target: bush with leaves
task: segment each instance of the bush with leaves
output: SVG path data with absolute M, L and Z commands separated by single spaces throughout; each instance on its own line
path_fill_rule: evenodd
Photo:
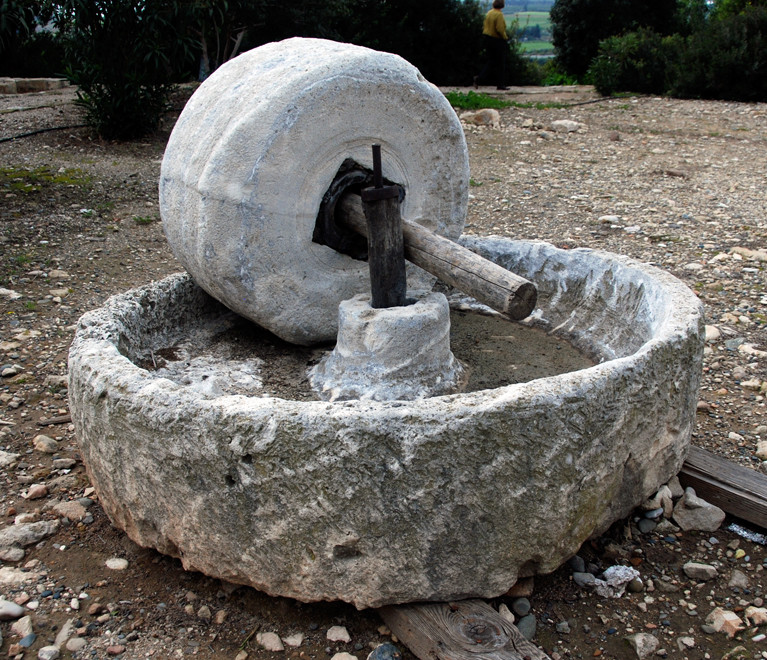
M 703 98 L 756 102 L 767 102 L 767 6 L 748 5 L 742 12 L 730 14 L 711 20 L 704 29 L 689 35 L 675 72 L 671 93 L 680 97 Z
M 652 29 L 660 34 L 670 34 L 675 30 L 677 19 L 677 0 L 556 0 L 550 11 L 552 26 L 552 39 L 558 61 L 568 74 L 583 79 L 593 59 L 598 56 L 600 41 L 645 27 Z
M 589 69 L 588 76 L 600 94 L 609 95 L 619 91 L 653 94 L 665 94 L 670 86 L 668 78 L 680 45 L 683 40 L 679 37 L 664 37 L 649 29 L 641 29 L 621 36 L 611 37 L 601 42 L 598 57 L 594 59 Z
M 174 65 L 186 58 L 188 42 L 176 27 L 182 24 L 179 3 L 168 0 L 65 0 L 56 3 L 55 20 L 64 43 L 68 78 L 78 89 L 78 103 L 86 109 L 87 120 L 101 136 L 110 139 L 129 139 L 142 136 L 155 130 L 167 105 L 176 77 Z

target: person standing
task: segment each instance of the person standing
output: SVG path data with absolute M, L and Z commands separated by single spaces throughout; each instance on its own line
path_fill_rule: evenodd
M 483 27 L 483 42 L 486 60 L 482 70 L 479 75 L 474 77 L 474 84 L 475 88 L 481 83 L 487 81 L 495 82 L 497 90 L 506 90 L 506 62 L 508 55 L 508 42 L 509 38 L 506 31 L 506 22 L 502 10 L 505 5 L 505 0 L 493 0 L 492 9 L 486 14 Z

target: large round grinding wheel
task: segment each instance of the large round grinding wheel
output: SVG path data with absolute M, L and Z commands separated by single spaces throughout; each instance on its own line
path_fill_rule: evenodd
M 160 205 L 165 232 L 174 254 L 201 287 L 230 308 L 292 343 L 308 344 L 335 339 L 339 302 L 369 290 L 368 264 L 311 241 L 321 200 L 346 160 L 351 159 L 364 168 L 372 168 L 371 144 L 382 144 L 384 178 L 405 188 L 402 215 L 405 220 L 430 219 L 429 229 L 454 240 L 461 234 L 466 214 L 469 174 L 467 149 L 460 123 L 445 97 L 411 65 L 398 56 L 331 41 L 296 38 L 256 48 L 223 65 L 195 92 L 180 116 L 168 142 L 161 170 Z M 409 265 L 408 285 L 423 287 L 431 277 Z

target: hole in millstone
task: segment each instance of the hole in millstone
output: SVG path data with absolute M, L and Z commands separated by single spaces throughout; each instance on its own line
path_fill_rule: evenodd
M 231 474 L 227 474 L 224 479 L 226 486 L 229 487 L 236 485 L 236 481 L 232 475 Z
M 253 460 L 253 456 L 250 454 L 245 454 L 241 459 L 244 464 L 252 464 Z
M 324 195 L 319 208 L 312 239 L 316 243 L 329 247 L 358 260 L 367 261 L 367 239 L 348 227 L 336 217 L 336 206 L 344 195 L 351 193 L 359 195 L 363 189 L 373 185 L 373 171 L 348 158 L 342 163 L 330 186 Z M 404 198 L 405 192 L 404 187 L 384 178 L 383 182 L 385 186 L 398 185 L 400 189 L 400 203 Z

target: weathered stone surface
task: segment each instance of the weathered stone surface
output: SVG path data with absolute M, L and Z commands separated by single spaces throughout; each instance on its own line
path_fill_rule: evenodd
M 161 171 L 160 206 L 165 231 L 174 254 L 202 288 L 237 312 L 293 343 L 308 344 L 336 338 L 338 303 L 370 290 L 368 264 L 311 241 L 320 203 L 346 158 L 372 170 L 372 143 L 381 143 L 383 176 L 406 189 L 401 211 L 404 219 L 426 223 L 430 229 L 454 239 L 460 235 L 465 220 L 469 181 L 468 152 L 459 119 L 443 95 L 403 58 L 357 46 L 316 39 L 297 38 L 258 47 L 224 64 L 194 93 L 176 123 L 166 149 Z M 414 267 L 408 267 L 408 283 L 411 288 L 430 288 L 434 279 Z
M 721 525 L 726 515 L 724 511 L 698 497 L 693 489 L 688 487 L 684 495 L 677 503 L 673 511 L 673 518 L 682 530 L 716 531 Z
M 713 566 L 696 562 L 689 561 L 683 565 L 683 571 L 689 578 L 701 581 L 708 581 L 717 577 L 718 573 L 717 569 Z
M 407 295 L 415 299 L 415 303 L 406 306 L 375 309 L 371 306 L 371 294 L 360 294 L 339 305 L 339 331 L 336 346 L 310 373 L 310 383 L 321 399 L 332 401 L 363 399 L 382 401 L 402 399 L 411 400 L 455 392 L 462 380 L 463 368 L 450 351 L 450 311 L 447 299 L 441 292 L 411 291 Z
M 58 521 L 42 521 L 24 524 L 13 525 L 0 530 L 0 548 L 23 548 L 35 543 L 55 533 L 58 529 L 59 524 Z
M 398 602 L 496 596 L 507 592 L 519 576 L 554 570 L 591 537 L 630 513 L 681 469 L 695 416 L 703 346 L 701 303 L 673 276 L 626 258 L 590 250 L 559 250 L 547 243 L 465 238 L 466 245 L 538 284 L 539 306 L 529 322 L 570 340 L 602 362 L 588 369 L 490 390 L 404 402 L 300 402 L 265 397 L 213 396 L 174 383 L 135 365 L 156 347 L 169 346 L 208 320 L 223 317 L 225 309 L 181 274 L 117 297 L 81 319 L 69 356 L 70 406 L 83 458 L 106 513 L 138 543 L 181 558 L 187 568 L 304 601 L 341 599 L 363 608 Z
M 654 654 L 660 643 L 658 638 L 648 633 L 638 633 L 625 637 L 626 642 L 631 646 L 635 653 L 637 658 L 642 660 L 651 656 Z

